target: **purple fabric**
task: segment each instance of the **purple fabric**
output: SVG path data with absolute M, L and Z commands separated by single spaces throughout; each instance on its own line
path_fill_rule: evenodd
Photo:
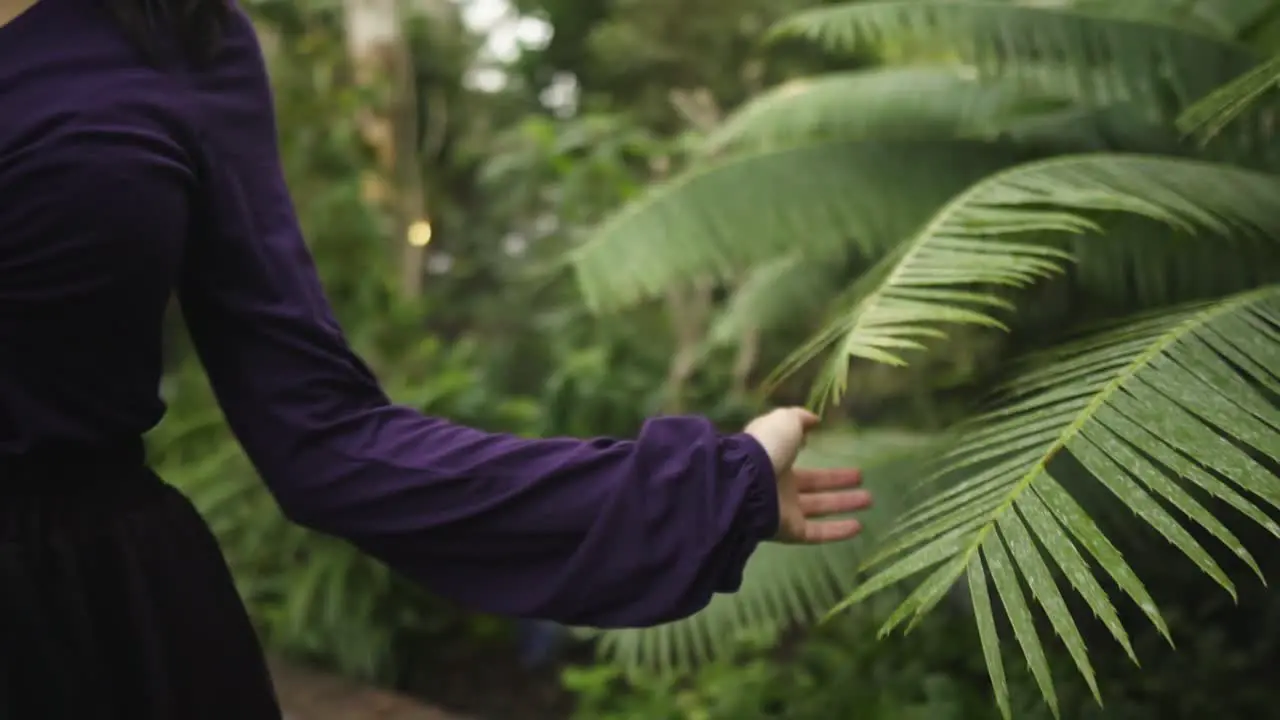
M 770 461 L 748 435 L 721 435 L 701 417 L 667 417 L 650 421 L 635 440 L 524 439 L 461 427 L 389 402 L 370 371 L 348 348 L 322 291 L 281 174 L 270 92 L 259 46 L 248 20 L 238 13 L 219 59 L 205 70 L 163 71 L 146 66 L 94 0 L 45 0 L 0 30 L 0 424 L 0 454 L 18 454 L 42 448 L 103 446 L 138 437 L 159 421 L 160 332 L 163 309 L 175 289 L 200 353 L 233 430 L 286 514 L 299 523 L 349 540 L 439 593 L 494 613 L 604 626 L 646 625 L 686 616 L 740 583 L 742 567 L 759 541 L 775 533 L 779 515 Z

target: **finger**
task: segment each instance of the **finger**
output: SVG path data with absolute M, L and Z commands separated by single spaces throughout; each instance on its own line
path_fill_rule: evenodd
M 859 486 L 862 481 L 862 472 L 857 469 L 798 469 L 792 471 L 792 482 L 797 491 L 801 493 L 848 489 Z
M 871 493 L 864 490 L 803 494 L 798 497 L 798 507 L 806 517 L 817 517 L 852 512 L 865 509 L 871 506 L 873 501 Z
M 795 407 L 790 409 L 796 416 L 799 420 L 802 428 L 806 431 L 810 430 L 816 426 L 821 422 L 821 418 L 815 413 L 803 407 Z
M 859 534 L 863 528 L 862 523 L 856 519 L 841 519 L 839 520 L 828 520 L 805 523 L 800 538 L 800 542 L 806 544 L 816 544 L 840 541 L 852 538 Z

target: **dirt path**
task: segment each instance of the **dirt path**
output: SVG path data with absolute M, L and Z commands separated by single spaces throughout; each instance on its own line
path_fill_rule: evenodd
M 273 659 L 271 668 L 280 701 L 285 713 L 285 720 L 470 720 L 461 716 L 444 712 L 427 706 L 408 696 L 358 684 L 335 675 L 315 671 Z

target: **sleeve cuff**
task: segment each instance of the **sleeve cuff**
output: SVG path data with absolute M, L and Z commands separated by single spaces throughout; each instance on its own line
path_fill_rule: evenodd
M 780 514 L 776 478 L 770 458 L 756 439 L 744 433 L 723 437 L 721 461 L 724 465 L 737 468 L 736 477 L 745 485 L 731 529 L 724 540 L 725 563 L 721 577 L 715 588 L 715 592 L 724 593 L 735 592 L 740 588 L 746 564 L 760 542 L 773 539 L 777 534 L 780 523 Z
M 757 542 L 773 539 L 777 535 L 780 524 L 780 511 L 776 478 L 772 461 L 763 447 L 752 435 L 741 433 L 727 437 L 726 459 L 731 461 L 738 460 L 734 455 L 740 456 L 747 485 L 739 520 L 749 536 Z

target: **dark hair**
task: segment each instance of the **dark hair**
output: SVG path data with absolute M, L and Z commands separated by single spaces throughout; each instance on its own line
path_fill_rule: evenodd
M 124 32 L 152 62 L 180 59 L 189 62 L 200 63 L 210 60 L 217 51 L 232 10 L 229 0 L 105 0 L 105 4 Z

